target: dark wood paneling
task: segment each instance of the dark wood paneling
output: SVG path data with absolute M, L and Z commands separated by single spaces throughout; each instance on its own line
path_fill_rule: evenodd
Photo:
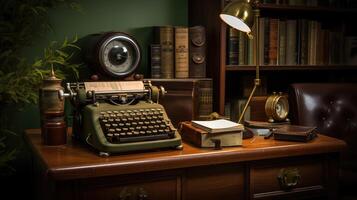
M 237 199 L 237 197 L 243 197 L 245 192 L 244 173 L 244 169 L 243 165 L 234 164 L 232 165 L 222 165 L 212 166 L 204 168 L 200 167 L 188 169 L 184 181 L 184 199 L 189 200 L 203 199 L 206 200 L 215 200 L 219 199 L 230 200 Z

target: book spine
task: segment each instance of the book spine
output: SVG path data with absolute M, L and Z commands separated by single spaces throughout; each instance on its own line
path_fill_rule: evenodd
M 227 47 L 227 64 L 230 65 L 237 65 L 239 60 L 238 56 L 239 46 L 239 31 L 233 28 L 229 28 L 228 34 Z
M 313 63 L 313 52 L 314 46 L 313 39 L 314 33 L 313 35 L 314 25 L 313 21 L 308 21 L 308 58 L 307 56 L 308 61 L 308 65 L 312 65 Z
M 169 26 L 163 26 L 159 27 L 155 27 L 155 39 L 156 43 L 161 45 L 161 78 L 174 78 L 174 31 L 173 27 Z
M 268 65 L 269 63 L 269 46 L 270 40 L 269 36 L 270 32 L 270 20 L 272 19 L 268 18 L 265 18 L 264 23 L 264 41 L 263 45 L 264 49 L 263 53 L 264 65 Z
M 239 39 L 238 56 L 238 64 L 241 65 L 245 65 L 246 63 L 246 59 L 245 61 L 246 55 L 246 46 L 247 48 L 246 41 L 246 33 L 242 32 L 239 32 Z
M 264 51 L 265 39 L 264 35 L 265 31 L 265 26 L 264 26 L 266 18 L 260 18 L 259 21 L 259 30 L 260 30 L 258 38 L 259 40 L 259 50 L 256 51 L 259 51 L 259 64 L 262 65 L 264 64 Z
M 278 26 L 279 20 L 277 19 L 270 19 L 269 24 L 269 30 L 270 28 L 269 35 L 269 44 L 268 55 L 269 65 L 276 65 L 277 63 L 277 57 L 278 37 Z
M 295 65 L 297 64 L 296 60 L 297 56 L 296 48 L 297 48 L 296 42 L 297 36 L 296 38 L 297 21 L 295 20 L 287 20 L 287 34 L 286 53 L 286 64 L 291 65 Z
M 255 47 L 255 45 L 254 47 L 255 42 L 254 40 L 256 39 L 247 39 L 247 64 L 250 65 L 254 65 L 255 63 L 255 56 L 254 58 L 255 54 L 254 51 Z
M 202 120 L 208 119 L 208 117 L 213 111 L 213 97 L 212 80 L 210 79 L 204 80 L 199 80 L 199 84 L 198 82 L 199 88 L 199 94 L 198 117 L 201 121 Z
M 201 26 L 195 26 L 189 28 L 189 77 L 194 78 L 202 78 L 206 77 L 206 36 L 205 27 Z
M 308 21 L 306 20 L 301 20 L 300 25 L 300 41 L 301 45 L 300 46 L 300 63 L 301 65 L 305 65 L 308 64 Z
M 151 73 L 151 78 L 160 78 L 161 70 L 161 46 L 158 44 L 151 44 L 150 47 L 150 55 Z
M 189 53 L 188 46 L 188 28 L 186 27 L 175 27 L 175 77 L 178 78 L 188 78 L 189 76 L 189 58 L 188 51 Z
M 280 20 L 279 23 L 279 59 L 278 64 L 281 65 L 285 65 L 286 63 L 286 21 L 284 20 Z

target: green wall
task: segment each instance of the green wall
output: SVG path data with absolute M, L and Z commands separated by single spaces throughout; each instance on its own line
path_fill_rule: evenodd
M 152 26 L 169 25 L 188 26 L 188 19 L 187 0 L 92 0 L 80 0 L 83 12 L 79 12 L 66 8 L 62 7 L 51 10 L 49 14 L 49 20 L 53 30 L 47 33 L 44 37 L 34 41 L 34 46 L 29 47 L 24 50 L 24 54 L 31 60 L 42 55 L 43 48 L 47 46 L 51 40 L 63 41 L 65 37 L 71 38 L 76 35 L 80 38 L 90 34 L 109 31 L 118 31 L 125 32 L 136 38 L 142 50 L 143 55 L 139 70 L 141 74 L 148 75 L 148 47 L 153 39 L 152 30 Z M 35 128 L 39 127 L 39 116 L 37 106 L 29 106 L 24 110 L 19 112 L 13 113 L 11 123 L 19 132 L 26 128 Z M 86 66 L 83 64 L 84 71 L 86 71 Z
M 51 40 L 63 41 L 65 37 L 71 38 L 76 35 L 80 38 L 84 37 L 90 34 L 109 31 L 118 31 L 125 32 L 136 38 L 141 47 L 143 56 L 139 71 L 140 73 L 148 74 L 148 53 L 147 51 L 149 44 L 153 41 L 152 26 L 168 25 L 187 26 L 188 20 L 187 0 L 88 0 L 78 0 L 84 12 L 79 12 L 66 8 L 60 8 L 54 9 L 49 12 L 49 20 L 53 30 L 42 37 L 35 40 L 33 46 L 24 49 L 23 54 L 30 60 L 41 56 L 43 52 L 43 48 L 47 46 Z M 32 193 L 30 169 L 31 169 L 31 157 L 22 137 L 23 130 L 27 128 L 37 128 L 40 126 L 39 119 L 39 111 L 37 105 L 30 105 L 22 110 L 18 110 L 14 107 L 6 108 L 6 114 L 9 120 L 8 124 L 11 129 L 18 133 L 17 136 L 12 136 L 7 138 L 10 150 L 15 146 L 20 152 L 11 164 L 16 171 L 14 175 L 2 180 L 7 186 L 5 190 L 16 199 L 24 195 L 28 198 L 28 194 Z M 12 192 L 12 188 L 24 188 L 21 193 Z M 84 66 L 84 73 L 88 70 Z

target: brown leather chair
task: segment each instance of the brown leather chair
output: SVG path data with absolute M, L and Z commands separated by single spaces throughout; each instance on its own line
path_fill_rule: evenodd
M 298 84 L 292 84 L 291 90 L 289 95 L 289 99 L 291 103 L 291 113 L 292 123 L 295 124 L 311 126 L 316 126 L 318 131 L 322 134 L 342 139 L 347 143 L 348 149 L 342 155 L 340 165 L 340 190 L 342 195 L 344 196 L 348 193 L 354 194 L 357 198 L 357 194 L 354 190 L 357 185 L 357 84 L 337 83 L 300 83 Z

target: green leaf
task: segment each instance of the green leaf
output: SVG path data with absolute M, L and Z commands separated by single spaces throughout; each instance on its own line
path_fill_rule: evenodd
M 64 57 L 68 57 L 69 55 L 66 53 L 62 51 L 57 49 L 56 51 L 60 56 Z
M 38 59 L 40 60 L 34 61 L 36 62 L 31 65 L 34 67 L 41 67 L 42 65 L 42 60 Z M 36 70 L 36 69 L 35 68 L 35 70 Z
M 67 46 L 68 40 L 66 36 L 62 44 L 61 48 L 63 48 Z
M 82 49 L 78 46 L 73 44 L 67 44 L 67 46 L 75 48 L 79 50 L 80 50 Z

